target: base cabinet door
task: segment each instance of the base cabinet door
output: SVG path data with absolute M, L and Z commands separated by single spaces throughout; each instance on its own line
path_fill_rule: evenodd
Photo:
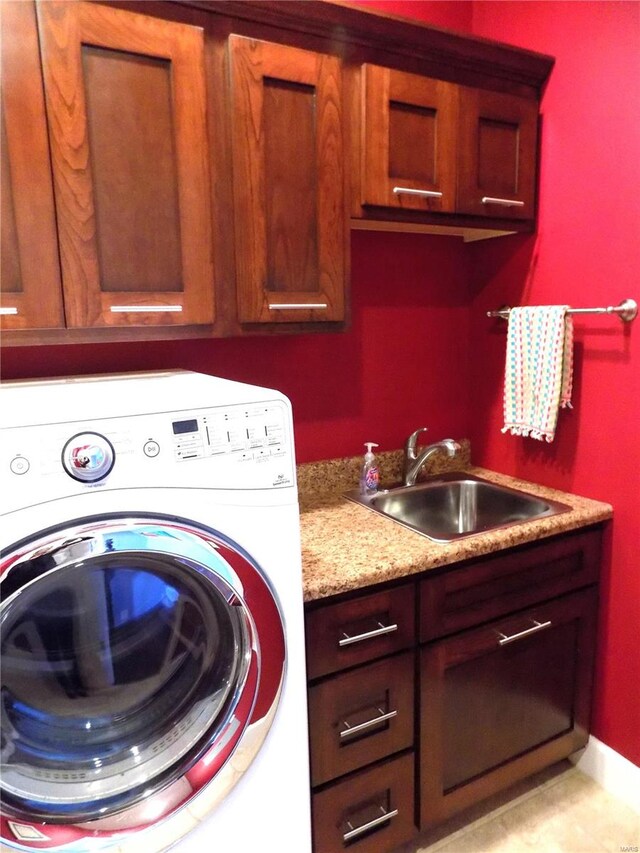
M 204 36 L 201 28 L 92 3 L 40 2 L 38 8 L 39 30 L 52 157 L 66 319 L 68 328 L 212 324 L 214 316 L 211 210 L 204 59 Z
M 473 803 L 566 756 L 587 742 L 596 625 L 597 591 L 592 587 L 424 647 L 421 651 L 421 828 L 429 827 Z

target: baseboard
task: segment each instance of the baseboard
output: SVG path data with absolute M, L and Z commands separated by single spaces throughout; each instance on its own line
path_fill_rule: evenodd
M 640 814 L 640 768 L 605 744 L 591 736 L 585 749 L 575 754 L 571 759 L 579 770 L 592 778 L 606 790 Z

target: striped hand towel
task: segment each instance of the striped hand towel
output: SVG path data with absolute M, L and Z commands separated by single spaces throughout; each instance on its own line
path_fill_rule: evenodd
M 554 438 L 559 407 L 571 407 L 573 352 L 573 329 L 571 317 L 567 312 L 568 306 L 512 308 L 509 314 L 504 396 L 504 427 L 501 431 L 551 442 Z

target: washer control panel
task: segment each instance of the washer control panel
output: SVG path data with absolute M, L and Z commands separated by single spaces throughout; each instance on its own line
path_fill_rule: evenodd
M 10 497 L 0 499 L 0 511 L 33 504 L 36 493 L 43 501 L 97 488 L 196 488 L 237 490 L 281 488 L 295 486 L 295 473 L 291 413 L 283 400 L 214 407 L 191 410 L 9 429 L 3 431 L 2 467 L 11 485 Z
M 177 460 L 181 461 L 227 454 L 235 455 L 241 462 L 286 454 L 285 429 L 282 408 L 275 406 L 257 406 L 253 407 L 235 407 L 172 421 L 173 451 Z M 149 442 L 145 452 L 154 451 L 153 442 Z

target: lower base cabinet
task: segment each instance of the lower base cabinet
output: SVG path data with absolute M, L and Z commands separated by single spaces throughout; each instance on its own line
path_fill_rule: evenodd
M 314 853 L 391 853 L 417 835 L 500 790 L 564 758 L 587 743 L 590 718 L 602 531 L 597 527 L 555 537 L 381 587 L 310 604 L 306 614 Z

